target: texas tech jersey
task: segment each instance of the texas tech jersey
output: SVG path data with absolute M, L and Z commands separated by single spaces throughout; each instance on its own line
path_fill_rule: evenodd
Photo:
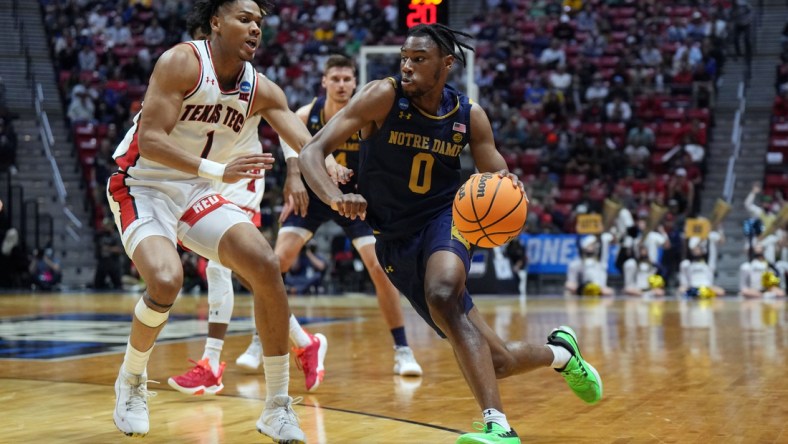
M 237 156 L 236 146 L 252 108 L 252 100 L 255 94 L 258 81 L 257 74 L 251 63 L 245 62 L 234 89 L 227 91 L 221 89 L 213 66 L 210 42 L 203 40 L 186 42 L 200 61 L 200 75 L 194 87 L 185 94 L 178 120 L 170 134 L 170 140 L 174 141 L 180 148 L 200 157 L 217 161 Z M 176 180 L 197 179 L 195 175 L 183 172 L 139 156 L 138 138 L 139 120 L 145 109 L 144 104 L 141 110 L 134 119 L 134 123 L 113 155 L 120 169 L 132 177 L 140 179 L 157 179 Z

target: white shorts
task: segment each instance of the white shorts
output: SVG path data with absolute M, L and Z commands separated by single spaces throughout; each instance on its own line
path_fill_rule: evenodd
M 218 251 L 219 242 L 228 229 L 238 223 L 251 223 L 249 216 L 242 210 L 219 194 L 212 188 L 211 183 L 202 179 L 165 181 L 135 179 L 123 173 L 114 173 L 108 182 L 107 191 L 108 200 L 125 249 L 130 259 L 141 241 L 150 236 L 163 236 L 169 239 L 174 245 L 179 244 L 201 256 L 220 263 Z
M 214 182 L 213 187 L 220 194 L 246 212 L 246 213 L 256 227 L 262 226 L 261 219 L 260 205 L 263 197 L 265 186 L 265 181 L 263 177 L 259 179 L 244 180 L 234 183 L 228 183 Z

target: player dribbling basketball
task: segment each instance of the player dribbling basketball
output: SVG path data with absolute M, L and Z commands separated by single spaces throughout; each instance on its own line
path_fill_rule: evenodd
M 300 159 L 305 179 L 319 198 L 346 217 L 366 219 L 375 231 L 377 256 L 392 282 L 408 299 L 423 319 L 451 344 L 459 366 L 484 415 L 484 425 L 478 432 L 461 435 L 456 443 L 519 443 L 520 439 L 506 420 L 496 379 L 551 365 L 563 374 L 573 391 L 586 402 L 595 403 L 602 397 L 602 383 L 596 371 L 582 359 L 574 332 L 569 327 L 559 327 L 548 336 L 548 345 L 532 345 L 517 341 L 504 341 L 486 324 L 467 291 L 465 285 L 469 264 L 469 243 L 453 230 L 451 208 L 454 196 L 461 183 L 459 154 L 468 143 L 478 170 L 509 177 L 515 186 L 521 186 L 517 177 L 506 170 L 506 163 L 495 147 L 491 126 L 484 110 L 445 82 L 454 62 L 465 63 L 465 51 L 473 48 L 457 39 L 468 35 L 437 24 L 412 27 L 401 49 L 401 76 L 371 82 L 305 146 Z M 359 174 L 359 194 L 344 194 L 332 181 L 321 162 L 357 131 L 361 131 L 361 164 Z

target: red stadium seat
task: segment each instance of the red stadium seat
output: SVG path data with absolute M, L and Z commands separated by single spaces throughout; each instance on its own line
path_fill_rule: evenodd
M 695 108 L 687 110 L 686 117 L 691 120 L 693 119 L 697 119 L 709 126 L 711 117 L 709 109 L 705 108 Z
M 582 191 L 578 189 L 561 189 L 558 194 L 556 198 L 556 202 L 562 204 L 572 204 L 576 203 L 580 199 Z
M 524 174 L 535 174 L 537 169 L 538 161 L 538 155 L 524 153 L 519 156 L 519 165 L 522 170 Z
M 682 108 L 665 108 L 663 111 L 663 118 L 667 121 L 672 121 L 679 122 L 683 121 L 686 117 L 686 111 Z
M 569 189 L 582 189 L 586 182 L 586 176 L 581 174 L 565 174 L 562 179 L 562 187 Z

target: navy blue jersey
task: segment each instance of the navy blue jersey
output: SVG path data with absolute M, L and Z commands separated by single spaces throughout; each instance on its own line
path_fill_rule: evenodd
M 380 239 L 395 239 L 409 236 L 421 229 L 437 215 L 451 205 L 455 194 L 461 184 L 460 163 L 460 153 L 470 139 L 470 115 L 471 105 L 468 98 L 451 86 L 445 86 L 438 117 L 416 108 L 403 93 L 399 77 L 389 79 L 397 90 L 393 105 L 381 127 L 369 139 L 361 140 L 361 161 L 359 171 L 359 192 L 368 202 L 366 219 Z
M 359 162 L 359 134 L 355 134 L 333 153 L 336 162 L 341 165 L 354 171 L 355 174 L 351 177 L 347 184 L 340 184 L 339 188 L 345 193 L 356 193 L 357 174 Z M 315 99 L 309 114 L 307 122 L 307 127 L 311 134 L 314 135 L 325 126 L 326 122 L 324 111 L 326 97 L 322 96 Z M 316 195 L 309 188 L 310 197 L 317 199 Z

